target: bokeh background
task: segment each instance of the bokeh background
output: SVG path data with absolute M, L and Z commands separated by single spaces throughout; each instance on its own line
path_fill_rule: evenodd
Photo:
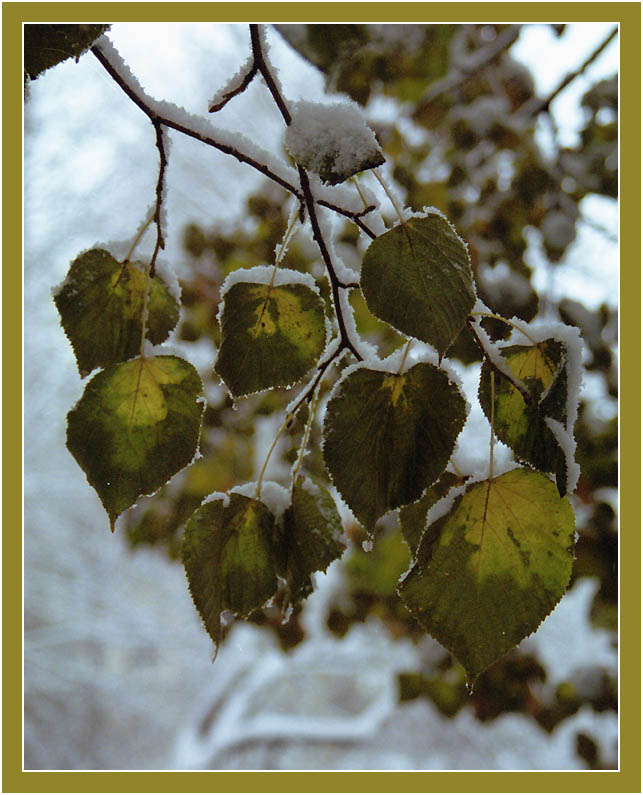
M 85 389 L 50 295 L 78 253 L 99 243 L 131 241 L 154 199 L 158 157 L 152 127 L 90 54 L 58 65 L 27 85 L 24 115 L 25 175 L 24 765 L 26 769 L 607 769 L 617 766 L 617 580 L 618 40 L 609 24 L 566 25 L 285 25 L 267 30 L 271 58 L 289 101 L 347 95 L 361 104 L 385 151 L 387 177 L 407 206 L 441 208 L 469 243 L 479 295 L 489 307 L 508 317 L 560 319 L 580 327 L 585 344 L 583 393 L 577 432 L 581 478 L 573 501 L 579 534 L 571 589 L 537 633 L 487 671 L 468 695 L 461 667 L 416 625 L 394 594 L 395 583 L 410 561 L 394 515 L 380 522 L 373 550 L 365 552 L 363 529 L 343 510 L 349 549 L 317 582 L 317 591 L 285 621 L 272 608 L 256 612 L 249 623 L 231 622 L 217 659 L 190 599 L 178 552 L 183 523 L 204 496 L 256 478 L 291 395 L 282 389 L 233 404 L 211 371 L 219 339 L 216 321 L 220 287 L 227 272 L 271 261 L 291 206 L 283 191 L 233 159 L 172 133 L 168 175 L 166 260 L 181 282 L 184 314 L 170 344 L 196 365 L 204 379 L 208 401 L 199 460 L 120 520 L 114 537 L 95 494 L 65 447 L 65 415 Z M 205 116 L 209 99 L 248 58 L 250 37 L 244 25 L 114 24 L 107 34 L 148 93 Z M 259 80 L 211 120 L 221 128 L 241 132 L 275 157 L 284 157 L 282 121 Z M 398 335 L 367 313 L 357 290 L 351 293 L 359 328 L 385 356 L 402 343 Z M 472 396 L 480 365 L 477 347 L 463 333 L 449 352 Z M 294 237 L 284 265 L 323 275 L 317 252 L 305 230 Z M 266 477 L 286 478 L 302 431 L 300 419 L 278 445 Z M 337 250 L 347 266 L 357 269 L 366 242 L 349 223 L 338 230 Z M 306 465 L 311 473 L 322 472 L 317 423 Z M 487 329 L 498 338 L 506 329 L 492 324 Z

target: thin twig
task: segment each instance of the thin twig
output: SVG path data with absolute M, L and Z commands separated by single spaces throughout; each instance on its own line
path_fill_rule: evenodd
M 163 198 L 165 172 L 167 165 L 167 157 L 163 137 L 163 130 L 161 124 L 157 121 L 153 121 L 156 137 L 156 145 L 159 151 L 159 171 L 156 188 L 156 204 L 153 218 L 157 229 L 157 233 L 155 246 L 150 264 L 150 278 L 153 278 L 155 274 L 155 267 L 157 256 L 160 250 L 165 248 L 161 219 Z
M 154 125 L 158 124 L 190 137 L 223 153 L 232 156 L 240 162 L 250 166 L 295 196 L 303 208 L 304 200 L 301 191 L 294 185 L 274 172 L 264 164 L 235 147 L 217 140 L 210 136 L 202 134 L 168 117 L 157 114 L 127 83 L 121 76 L 98 46 L 92 46 L 91 51 L 114 81 L 128 97 L 150 120 Z M 359 219 L 367 212 L 353 213 L 331 203 L 320 200 L 316 202 L 350 219 L 371 238 L 377 236 Z
M 517 40 L 521 30 L 521 25 L 511 25 L 497 35 L 494 41 L 483 49 L 478 51 L 471 60 L 471 64 L 465 69 L 460 69 L 431 84 L 421 99 L 421 103 L 431 103 L 440 95 L 454 90 L 478 75 Z
M 250 28 L 252 52 L 254 59 L 254 63 L 263 77 L 272 96 L 287 126 L 291 124 L 291 115 L 280 92 L 269 67 L 264 58 L 258 24 L 251 24 Z
M 217 103 L 210 106 L 208 111 L 211 113 L 219 111 L 233 98 L 244 92 L 253 80 L 258 71 L 257 63 L 254 63 L 239 85 L 235 88 L 228 91 L 222 95 L 222 99 Z
M 316 213 L 315 203 L 307 173 L 303 167 L 298 165 L 301 187 L 304 195 L 313 233 L 313 237 L 317 243 L 329 276 L 334 305 L 342 342 L 340 347 L 349 349 L 358 361 L 362 361 L 363 358 L 350 340 L 341 308 L 339 290 L 342 285 L 338 278 L 322 233 Z
M 529 114 L 535 116 L 542 112 L 548 112 L 553 101 L 568 85 L 584 73 L 587 69 L 599 56 L 615 37 L 618 33 L 618 27 L 614 27 L 607 36 L 594 50 L 580 66 L 574 71 L 566 75 L 563 79 L 550 93 L 545 99 L 539 99 L 532 103 L 530 107 L 525 109 Z
M 376 205 L 370 205 L 362 211 L 355 213 L 344 209 L 323 199 L 317 199 L 316 204 L 327 208 L 337 213 L 346 217 L 352 221 L 373 240 L 378 236 L 360 220 L 361 218 L 376 209 Z

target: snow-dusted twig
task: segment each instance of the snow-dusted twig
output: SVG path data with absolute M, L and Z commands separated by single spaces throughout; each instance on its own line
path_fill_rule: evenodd
M 240 162 L 252 167 L 296 197 L 303 208 L 304 200 L 301 192 L 297 187 L 263 163 L 237 147 L 192 128 L 155 110 L 148 101 L 129 84 L 98 45 L 94 45 L 90 50 L 114 81 L 128 97 L 150 120 L 155 127 L 166 127 L 196 140 L 236 159 Z M 374 233 L 360 219 L 369 212 L 371 208 L 355 213 L 327 201 L 319 200 L 318 203 L 351 220 L 371 238 L 375 237 Z
M 150 278 L 154 278 L 156 260 L 160 250 L 165 248 L 165 244 L 162 227 L 162 214 L 165 182 L 164 181 L 167 164 L 167 155 L 165 146 L 163 129 L 159 122 L 152 121 L 155 130 L 156 138 L 156 143 L 159 153 L 159 170 L 156 188 L 156 203 L 153 218 L 157 232 L 155 245 L 149 268 Z

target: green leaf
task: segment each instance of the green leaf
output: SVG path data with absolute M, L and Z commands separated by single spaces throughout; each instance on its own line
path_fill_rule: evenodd
M 147 281 L 145 266 L 140 263 L 119 263 L 107 250 L 93 249 L 82 254 L 73 262 L 63 284 L 54 299 L 61 318 L 62 325 L 73 347 L 81 377 L 88 375 L 93 369 L 128 360 L 140 351 L 142 326 L 141 322 Z M 146 336 L 154 345 L 163 342 L 178 322 L 179 307 L 166 285 L 157 275 L 151 279 Z
M 222 340 L 215 368 L 234 397 L 280 386 L 290 386 L 304 377 L 320 357 L 325 345 L 326 331 L 323 301 L 317 293 L 303 284 L 283 284 L 276 286 L 239 281 L 227 291 L 221 320 Z
M 566 590 L 572 571 L 575 524 L 573 510 L 568 499 L 559 497 L 555 485 L 544 475 L 528 469 L 516 469 L 493 480 L 475 483 L 456 499 L 449 512 L 426 529 L 419 546 L 416 562 L 399 586 L 399 593 L 417 620 L 463 664 L 470 683 L 491 664 L 535 630 L 556 605 Z
M 518 458 L 543 472 L 555 472 L 561 496 L 566 492 L 566 471 L 565 456 L 545 421 L 546 416 L 566 424 L 567 379 L 563 346 L 557 340 L 547 340 L 537 345 L 513 345 L 500 350 L 512 374 L 524 384 L 532 397 L 532 402 L 528 405 L 518 390 L 505 378 L 492 369 L 487 361 L 482 365 L 479 389 L 479 399 L 485 415 L 491 419 L 491 380 L 493 372 L 495 401 L 494 418 L 494 430 L 498 438 L 512 449 Z
M 401 532 L 412 553 L 415 554 L 425 528 L 428 511 L 438 500 L 445 496 L 452 487 L 462 485 L 464 479 L 446 470 L 437 482 L 426 490 L 420 499 L 401 508 L 399 515 Z
M 445 371 L 426 363 L 418 363 L 402 375 L 359 368 L 344 378 L 328 404 L 324 422 L 324 460 L 332 479 L 345 501 L 369 532 L 379 517 L 388 511 L 418 499 L 426 488 L 437 479 L 446 467 L 466 417 L 466 404 L 457 387 L 449 379 Z
M 218 647 L 221 637 L 221 612 L 229 610 L 242 617 L 246 617 L 273 596 L 277 588 L 276 562 L 275 557 L 276 529 L 274 516 L 261 501 L 233 493 L 227 498 L 206 503 L 196 510 L 187 524 L 182 543 L 182 558 L 193 600 L 209 634 Z
M 112 531 L 119 514 L 135 503 L 140 495 L 152 493 L 192 460 L 197 449 L 203 407 L 198 399 L 202 391 L 202 383 L 195 369 L 187 362 L 175 356 L 157 356 L 137 359 L 102 370 L 88 382 L 82 397 L 67 417 L 67 446 L 98 494 L 109 516 Z
M 100 36 L 111 26 L 103 24 L 24 24 L 24 73 L 32 79 L 36 78 L 47 69 L 71 57 L 77 58 Z
M 395 592 L 398 581 L 404 572 L 408 570 L 411 559 L 408 547 L 399 531 L 395 531 L 376 536 L 371 550 L 367 552 L 360 547 L 355 548 L 347 558 L 344 567 L 348 584 L 352 592 L 385 599 L 393 597 L 398 602 Z
M 442 356 L 462 328 L 475 302 L 476 297 L 467 247 L 444 216 L 434 213 L 430 213 L 423 217 L 414 217 L 390 230 L 372 241 L 364 255 L 361 274 L 361 287 L 370 310 L 377 316 L 405 334 L 410 335 L 433 345 Z
M 310 575 L 317 571 L 326 571 L 330 563 L 342 555 L 346 547 L 342 539 L 343 531 L 341 520 L 334 500 L 328 492 L 307 478 L 299 477 L 293 489 L 291 506 L 285 511 L 281 573 L 288 583 L 290 602 L 294 604 L 309 595 L 313 589 Z

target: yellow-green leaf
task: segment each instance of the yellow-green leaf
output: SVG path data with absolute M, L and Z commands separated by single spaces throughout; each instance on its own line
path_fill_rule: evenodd
M 198 401 L 202 391 L 202 383 L 195 369 L 187 362 L 175 356 L 158 356 L 135 359 L 103 370 L 89 381 L 82 397 L 67 417 L 67 446 L 97 492 L 109 516 L 112 529 L 119 514 L 135 503 L 140 495 L 152 493 L 192 460 L 197 450 L 203 405 Z
M 63 284 L 54 297 L 63 327 L 72 345 L 80 374 L 84 377 L 94 369 L 125 361 L 137 355 L 140 349 L 142 328 L 142 316 L 147 280 L 144 266 L 140 263 L 120 263 L 106 250 L 94 249 L 82 254 L 74 260 Z M 155 275 L 151 280 L 146 335 L 153 344 L 159 344 L 165 340 L 178 321 L 179 307 L 164 281 Z
M 532 398 L 531 403 L 527 404 L 518 389 L 506 378 L 502 377 L 485 362 L 481 370 L 479 397 L 481 405 L 487 417 L 491 418 L 491 380 L 493 372 L 494 384 L 494 430 L 499 439 L 510 447 L 519 459 L 544 472 L 555 472 L 561 495 L 566 492 L 566 470 L 565 457 L 546 422 L 546 418 L 550 417 L 565 425 L 567 416 L 567 379 L 563 346 L 558 341 L 550 339 L 536 345 L 514 345 L 501 349 L 502 355 L 506 360 L 511 373 L 524 384 Z
M 195 511 L 187 524 L 182 543 L 182 558 L 193 600 L 208 632 L 218 647 L 221 637 L 221 613 L 227 609 L 242 617 L 246 617 L 273 596 L 277 588 L 276 559 L 277 531 L 273 514 L 261 501 L 233 493 L 226 498 L 207 502 Z
M 445 371 L 427 363 L 418 363 L 401 375 L 361 368 L 354 371 L 344 378 L 328 404 L 324 421 L 324 459 L 333 482 L 350 508 L 369 531 L 379 517 L 388 511 L 418 499 L 426 488 L 437 479 L 446 467 L 466 417 L 466 404 L 457 386 L 451 382 Z
M 289 386 L 303 378 L 319 359 L 324 348 L 326 337 L 324 305 L 320 296 L 311 288 L 299 283 L 274 286 L 238 281 L 226 292 L 221 321 L 222 340 L 215 368 L 234 397 L 276 387 Z
M 374 239 L 364 254 L 361 275 L 361 287 L 370 310 L 378 317 L 405 334 L 415 337 L 431 344 L 443 355 L 462 328 L 476 300 L 468 250 L 447 219 L 437 213 L 430 213 L 422 217 L 414 217 Z
M 515 469 L 493 480 L 475 483 L 456 499 L 447 514 L 428 527 L 421 540 L 414 565 L 400 583 L 399 592 L 407 606 L 420 623 L 463 664 L 470 683 L 485 669 L 536 629 L 557 604 L 566 590 L 572 571 L 575 528 L 574 514 L 569 499 L 560 497 L 553 482 L 540 473 L 526 469 Z

